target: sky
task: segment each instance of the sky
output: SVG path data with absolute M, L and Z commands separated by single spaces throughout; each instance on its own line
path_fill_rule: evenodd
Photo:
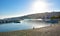
M 0 19 L 6 18 L 15 17 L 26 15 L 30 14 L 39 13 L 49 12 L 56 11 L 60 11 L 60 0 L 0 0 Z

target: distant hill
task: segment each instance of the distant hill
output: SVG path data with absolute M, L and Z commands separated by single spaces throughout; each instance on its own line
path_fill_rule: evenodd
M 26 15 L 22 16 L 9 18 L 1 19 L 0 18 L 0 23 L 4 23 L 13 22 L 19 23 L 20 20 L 29 19 L 42 19 L 53 16 L 59 16 L 60 14 L 60 12 L 48 12 L 44 13 L 39 13 Z
M 60 12 L 49 12 L 51 13 L 47 12 L 45 13 L 39 13 L 27 15 L 26 17 L 28 17 L 32 19 L 37 19 L 46 17 L 45 18 L 48 16 L 51 16 L 49 17 L 54 16 L 59 16 L 60 14 Z

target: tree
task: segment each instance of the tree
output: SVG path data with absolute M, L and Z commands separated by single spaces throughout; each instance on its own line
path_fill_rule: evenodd
M 55 16 L 52 16 L 51 19 L 52 20 L 56 18 Z

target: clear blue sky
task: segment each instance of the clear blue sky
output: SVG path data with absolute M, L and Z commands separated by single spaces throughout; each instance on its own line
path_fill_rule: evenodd
M 33 3 L 35 1 L 35 2 L 38 1 L 39 0 L 35 0 L 37 1 L 34 0 L 0 0 L 0 18 L 3 18 L 7 16 L 11 16 L 10 17 L 15 15 L 16 16 L 20 16 L 18 15 L 25 13 L 23 14 L 30 13 L 30 10 L 32 14 L 32 12 L 30 8 Z M 51 4 L 50 5 L 52 4 L 52 6 L 48 6 L 51 8 L 48 9 L 52 10 L 53 8 L 53 12 L 55 10 L 60 10 L 60 0 L 43 0 L 43 2 L 45 2 L 50 3 L 47 5 Z M 35 9 L 36 11 L 36 7 L 34 7 Z M 37 3 L 37 4 L 38 4 L 39 3 Z M 41 4 L 40 3 L 40 5 L 41 5 Z M 33 10 L 34 12 L 34 9 Z M 37 11 L 38 11 L 38 10 L 37 9 Z M 35 4 L 36 4 L 36 3 L 35 3 Z

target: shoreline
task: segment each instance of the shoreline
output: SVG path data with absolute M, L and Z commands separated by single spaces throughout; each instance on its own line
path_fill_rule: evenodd
M 56 24 L 50 26 L 39 28 L 30 29 L 26 30 L 21 30 L 9 32 L 0 32 L 0 36 L 60 36 L 60 23 Z

